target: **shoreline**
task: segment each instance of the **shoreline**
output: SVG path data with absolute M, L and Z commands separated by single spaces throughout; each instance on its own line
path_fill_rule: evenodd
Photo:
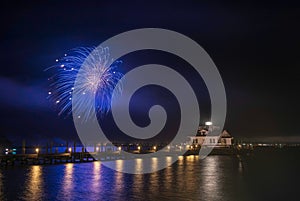
M 44 165 L 49 165 L 71 163 L 82 163 L 98 161 L 103 161 L 126 160 L 141 158 L 139 155 L 153 153 L 149 151 L 147 152 L 130 152 L 130 154 L 123 152 L 118 151 L 116 152 L 89 152 L 67 153 L 36 154 L 26 154 L 4 155 L 0 155 L 0 167 L 17 166 Z M 263 153 L 272 153 L 286 151 L 300 151 L 300 146 L 286 146 L 282 147 L 268 146 L 262 146 L 242 148 L 231 146 L 233 147 L 216 147 L 210 152 L 208 156 L 214 155 L 248 156 Z M 195 155 L 199 155 L 200 148 L 195 149 L 191 149 L 184 151 L 164 151 L 162 156 L 169 157 L 186 156 Z M 151 155 L 148 156 L 151 157 Z

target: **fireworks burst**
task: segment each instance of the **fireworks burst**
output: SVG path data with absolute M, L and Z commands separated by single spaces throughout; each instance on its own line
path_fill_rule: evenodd
M 98 115 L 102 115 L 106 113 L 110 110 L 113 91 L 123 74 L 118 71 L 118 68 L 121 61 L 111 62 L 113 61 L 110 57 L 108 48 L 89 48 L 81 47 L 72 50 L 69 54 L 65 54 L 61 59 L 56 59 L 56 63 L 57 64 L 45 70 L 55 69 L 54 75 L 48 79 L 51 81 L 50 87 L 51 89 L 48 93 L 50 99 L 59 107 L 59 115 L 64 114 L 71 115 L 72 110 L 76 109 L 80 115 L 78 117 L 88 121 L 92 110 L 96 109 L 95 113 Z M 72 105 L 72 96 L 74 92 L 74 86 L 76 80 L 76 93 L 80 94 L 78 99 L 75 104 Z M 117 88 L 117 92 L 121 93 L 121 88 Z

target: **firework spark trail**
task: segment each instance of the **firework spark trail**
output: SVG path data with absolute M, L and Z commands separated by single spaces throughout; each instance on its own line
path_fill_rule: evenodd
M 48 93 L 50 99 L 59 107 L 59 115 L 65 114 L 70 115 L 73 109 L 79 111 L 80 116 L 77 117 L 87 121 L 95 105 L 96 110 L 96 114 L 101 116 L 110 110 L 113 91 L 119 81 L 123 75 L 118 68 L 121 61 L 111 62 L 113 61 L 110 57 L 108 48 L 100 48 L 80 47 L 72 50 L 69 54 L 65 54 L 62 58 L 56 60 L 56 64 L 45 70 L 54 70 L 55 72 L 53 76 L 48 79 L 51 81 L 50 87 L 51 89 Z M 75 79 L 77 83 L 77 90 L 80 94 L 80 98 L 75 105 L 72 105 L 72 96 L 74 89 Z M 117 92 L 121 93 L 121 88 L 117 88 Z M 112 63 L 112 66 L 108 64 Z

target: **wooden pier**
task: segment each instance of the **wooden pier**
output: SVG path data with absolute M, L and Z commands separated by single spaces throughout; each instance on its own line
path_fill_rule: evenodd
M 142 156 L 137 153 L 129 154 L 131 155 L 125 154 L 119 151 L 113 152 L 107 151 L 109 152 L 87 152 L 65 153 L 59 153 L 41 154 L 35 153 L 37 154 L 24 154 L 4 155 L 0 155 L 0 167 L 12 166 L 19 165 L 45 165 L 49 164 L 70 163 L 78 163 L 98 161 L 108 161 L 122 159 L 120 160 L 125 160 L 139 158 Z M 176 156 L 181 154 L 177 152 L 171 153 L 166 153 L 167 156 Z
M 5 155 L 0 155 L 0 165 L 3 166 L 26 165 L 45 164 L 47 164 L 66 163 L 71 162 L 88 162 L 97 160 L 92 156 L 92 153 L 85 152 L 81 152 L 79 153 L 60 153 L 40 154 L 25 154 Z
M 39 153 L 39 149 L 35 149 L 37 153 L 31 154 L 32 153 L 24 154 L 12 154 L 0 155 L 0 167 L 12 166 L 19 165 L 45 165 L 49 164 L 72 163 L 78 163 L 98 161 L 124 160 L 140 158 L 145 156 L 144 154 L 156 152 L 156 150 L 144 149 L 145 150 L 140 149 L 136 150 L 123 151 L 124 146 L 118 151 L 108 150 L 104 151 L 100 151 L 100 149 L 95 148 L 94 152 L 88 152 L 83 147 L 81 152 L 72 152 L 72 151 L 60 153 L 54 152 L 56 153 Z M 235 145 L 237 146 L 223 147 L 215 147 L 208 155 L 247 155 L 261 151 L 276 150 L 291 149 L 295 147 L 286 146 L 282 147 L 266 146 L 247 146 Z M 161 152 L 160 156 L 178 156 L 199 155 L 200 147 L 195 148 L 184 150 L 181 149 L 177 150 L 170 150 L 168 149 Z M 300 146 L 296 146 L 297 150 L 298 150 Z M 68 151 L 73 149 L 69 148 Z M 143 156 L 139 155 L 143 153 Z

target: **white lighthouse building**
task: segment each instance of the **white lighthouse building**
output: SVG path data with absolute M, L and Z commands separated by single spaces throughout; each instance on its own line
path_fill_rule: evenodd
M 219 129 L 216 125 L 215 127 L 211 122 L 207 122 L 206 121 L 205 126 L 199 126 L 196 136 L 191 136 L 190 139 L 190 143 L 191 145 L 196 147 L 201 146 L 205 146 L 224 147 L 230 147 L 233 143 L 233 138 L 229 133 L 227 130 L 224 130 L 220 133 L 216 133 L 221 131 Z

